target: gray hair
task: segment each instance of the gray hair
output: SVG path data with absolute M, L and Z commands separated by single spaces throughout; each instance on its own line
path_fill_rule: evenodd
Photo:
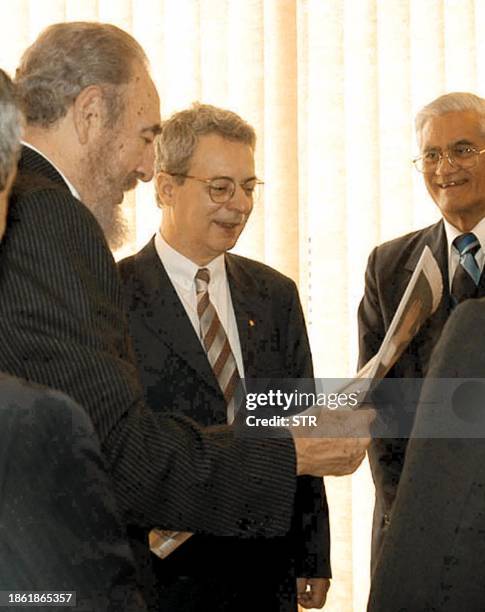
M 71 22 L 51 25 L 43 31 L 32 45 L 24 52 L 15 77 L 19 96 L 27 123 L 48 128 L 65 116 L 69 108 L 82 90 L 91 85 L 97 85 L 102 87 L 105 98 L 108 122 L 111 126 L 115 124 L 123 108 L 123 101 L 119 93 L 119 87 L 129 82 L 132 76 L 134 65 L 138 63 L 148 68 L 148 60 L 142 48 L 134 38 L 114 25 L 90 22 Z
M 216 134 L 228 140 L 244 143 L 254 149 L 256 144 L 256 134 L 254 128 L 234 112 L 206 104 L 194 103 L 191 108 L 174 114 L 167 120 L 162 123 L 162 129 L 160 134 L 156 139 L 155 173 L 162 171 L 172 174 L 187 174 L 189 169 L 191 160 L 197 145 L 199 137 L 211 134 Z M 178 181 L 181 185 L 185 179 L 178 176 Z M 161 204 L 157 194 L 157 204 Z
M 424 107 L 417 113 L 415 121 L 415 128 L 419 140 L 420 136 L 425 124 L 430 118 L 440 116 L 450 112 L 474 111 L 479 115 L 481 130 L 485 135 L 485 99 L 471 93 L 465 92 L 453 92 L 440 96 Z
M 17 163 L 20 150 L 20 145 L 22 118 L 17 106 L 14 86 L 12 82 L 5 72 L 0 69 L 0 192 L 4 191 L 9 176 Z

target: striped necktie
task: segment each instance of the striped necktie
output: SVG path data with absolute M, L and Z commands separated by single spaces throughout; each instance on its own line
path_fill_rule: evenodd
M 477 297 L 478 291 L 478 285 L 480 280 L 481 272 L 476 260 L 475 255 L 480 248 L 480 243 L 473 233 L 465 233 L 454 239 L 453 244 L 459 253 L 459 261 L 452 281 L 451 294 L 453 307 L 465 300 Z
M 206 268 L 200 268 L 195 277 L 197 300 L 197 310 L 200 323 L 200 334 L 212 369 L 222 391 L 227 405 L 227 420 L 230 424 L 234 419 L 235 392 L 239 378 L 236 362 L 225 331 L 214 307 L 210 300 L 208 288 L 210 277 L 210 271 Z

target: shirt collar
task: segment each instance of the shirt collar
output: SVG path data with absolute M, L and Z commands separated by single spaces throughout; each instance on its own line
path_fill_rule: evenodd
M 444 218 L 443 219 L 447 239 L 448 247 L 448 258 L 451 254 L 452 244 L 455 238 L 464 233 L 458 229 L 450 223 Z M 469 232 L 474 233 L 480 243 L 482 250 L 485 243 L 485 217 L 475 226 Z
M 155 236 L 155 249 L 170 278 L 185 288 L 188 289 L 195 287 L 194 282 L 195 276 L 200 267 L 208 268 L 210 272 L 210 286 L 215 286 L 226 281 L 226 274 L 224 253 L 218 256 L 205 266 L 199 266 L 176 250 L 168 244 L 159 231 Z
M 22 141 L 22 145 L 34 151 L 45 159 L 49 164 L 55 168 L 66 184 L 72 195 L 77 199 L 81 201 L 80 195 L 76 189 L 55 164 L 42 152 L 30 143 Z

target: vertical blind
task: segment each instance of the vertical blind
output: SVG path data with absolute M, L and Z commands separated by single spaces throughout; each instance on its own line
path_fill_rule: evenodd
M 461 90 L 485 95 L 485 0 L 115 0 L 0 0 L 0 66 L 13 74 L 22 51 L 45 26 L 58 21 L 96 20 L 114 23 L 136 36 L 150 58 L 164 117 L 198 100 L 233 109 L 255 126 L 258 135 L 257 172 L 265 181 L 264 198 L 257 205 L 235 251 L 265 262 L 292 277 L 298 283 L 308 323 L 316 372 L 321 377 L 348 377 L 354 372 L 357 359 L 356 312 L 362 292 L 366 259 L 373 245 L 433 222 L 438 216 L 409 160 L 416 152 L 412 117 L 420 107 L 442 93 Z M 373 486 L 366 464 L 352 477 L 326 480 L 331 509 L 333 584 L 325 610 L 338 612 L 364 611 L 369 585 L 369 552 Z M 125 197 L 124 208 L 132 230 L 119 256 L 133 252 L 147 241 L 160 223 L 151 185 L 142 185 Z

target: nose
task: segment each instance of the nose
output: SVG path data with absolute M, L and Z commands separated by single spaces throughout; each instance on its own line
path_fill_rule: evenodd
M 443 151 L 440 159 L 437 164 L 435 171 L 435 174 L 445 174 L 456 171 L 456 166 L 454 163 L 449 151 Z
M 248 196 L 240 184 L 236 184 L 235 192 L 232 198 L 228 201 L 226 205 L 229 209 L 234 210 L 246 215 L 250 213 L 252 209 L 253 205 L 253 200 L 252 196 Z
M 155 151 L 153 143 L 146 146 L 144 150 L 143 155 L 138 166 L 137 171 L 140 175 L 140 179 L 145 182 L 149 182 L 153 178 L 154 172 L 155 155 Z

